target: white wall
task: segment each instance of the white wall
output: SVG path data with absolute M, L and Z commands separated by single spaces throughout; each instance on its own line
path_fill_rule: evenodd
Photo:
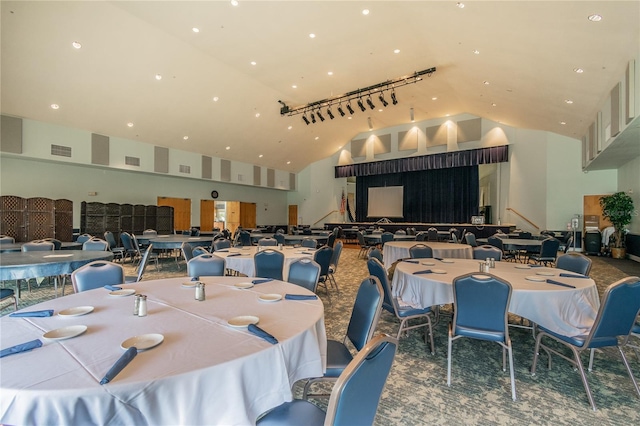
M 634 202 L 635 212 L 628 230 L 635 234 L 640 234 L 640 157 L 638 157 L 633 160 L 628 162 L 618 169 L 618 186 L 617 191 L 624 191 L 631 194 Z

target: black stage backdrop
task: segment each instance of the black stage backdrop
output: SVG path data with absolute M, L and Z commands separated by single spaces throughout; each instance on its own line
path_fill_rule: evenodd
M 478 215 L 479 199 L 479 185 L 478 166 L 470 166 L 430 170 L 356 177 L 356 222 L 363 222 L 375 221 L 382 218 L 367 217 L 368 193 L 368 187 L 404 186 L 403 202 L 404 216 L 401 222 L 444 223 L 469 223 L 472 215 Z

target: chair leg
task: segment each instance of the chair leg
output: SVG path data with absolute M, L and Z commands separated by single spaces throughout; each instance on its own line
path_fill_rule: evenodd
M 579 352 L 574 348 L 570 347 L 574 355 L 575 360 L 575 364 L 579 371 L 583 384 L 585 390 L 591 406 L 594 411 L 597 409 L 591 392 L 583 366 L 580 356 Z
M 447 366 L 447 385 L 451 387 L 451 368 L 452 360 L 451 362 L 452 354 L 452 341 L 451 329 L 449 330 L 448 339 L 448 345 Z
M 640 396 L 640 389 L 631 369 L 630 368 L 628 361 L 625 355 L 620 346 L 617 346 L 618 349 L 622 358 L 624 364 L 627 370 L 629 376 L 633 384 L 638 395 Z
M 509 340 L 507 348 L 509 357 L 510 375 L 511 386 L 512 398 L 513 402 L 517 400 L 515 380 L 514 367 L 513 355 L 511 343 Z

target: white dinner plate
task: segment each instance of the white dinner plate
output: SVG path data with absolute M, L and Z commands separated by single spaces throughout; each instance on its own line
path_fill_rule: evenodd
M 241 289 L 248 289 L 253 287 L 253 283 L 247 282 L 241 282 L 243 283 L 238 283 L 234 284 L 234 287 Z
M 524 278 L 530 281 L 541 282 L 545 282 L 546 280 L 544 277 L 536 275 L 532 276 L 528 276 Z
M 259 318 L 255 316 L 238 316 L 228 320 L 228 325 L 232 326 L 233 327 L 246 327 L 251 324 L 256 324 L 259 322 Z
M 515 268 L 518 269 L 531 269 L 531 267 L 527 265 L 516 265 Z
M 536 275 L 547 276 L 554 276 L 555 274 L 554 272 L 546 271 L 536 271 Z
M 121 343 L 121 348 L 126 350 L 132 347 L 136 347 L 138 351 L 146 350 L 154 347 L 158 345 L 163 342 L 164 338 L 162 334 L 152 333 L 132 337 L 127 339 Z
M 195 287 L 198 281 L 187 281 L 189 282 L 184 282 L 182 283 L 182 287 L 188 288 L 192 288 Z
M 481 280 L 486 280 L 491 278 L 490 276 L 478 274 L 474 274 L 476 275 L 472 275 L 473 278 Z
M 445 270 L 441 269 L 431 269 L 432 273 L 439 274 L 446 274 L 447 272 Z
M 79 307 L 69 308 L 61 311 L 57 314 L 61 316 L 66 316 L 70 317 L 86 315 L 94 310 L 94 306 L 81 306 Z
M 282 299 L 282 295 L 280 294 L 263 294 L 258 297 L 260 301 L 267 302 L 274 302 L 278 301 Z
M 446 263 L 454 263 L 454 261 L 449 259 L 442 259 L 441 262 Z
M 48 255 L 42 256 L 45 258 L 58 258 L 71 257 L 74 255 L 72 254 L 57 254 L 53 255 Z
M 77 336 L 83 333 L 87 330 L 87 326 L 83 325 L 77 325 L 73 326 L 64 327 L 47 332 L 43 334 L 43 337 L 48 339 L 55 340 L 62 340 L 72 338 Z
M 421 262 L 421 265 L 428 266 L 435 266 L 435 263 L 431 262 Z
M 133 289 L 122 289 L 120 290 L 112 291 L 108 294 L 111 296 L 122 297 L 131 295 L 135 294 L 135 290 Z

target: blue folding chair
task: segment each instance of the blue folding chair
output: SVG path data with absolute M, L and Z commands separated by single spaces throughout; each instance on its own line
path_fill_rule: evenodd
M 254 256 L 255 276 L 263 278 L 269 278 L 278 280 L 282 280 L 283 278 L 284 254 L 280 251 L 269 249 L 268 249 L 257 252 Z
M 225 259 L 219 257 L 212 254 L 203 254 L 192 258 L 192 259 L 187 262 L 187 273 L 189 277 L 214 276 L 224 276 L 226 268 L 225 267 Z
M 304 257 L 297 260 L 290 265 L 287 281 L 305 288 L 315 293 L 317 288 L 321 268 L 322 267 L 310 258 Z
M 123 267 L 121 265 L 107 261 L 93 261 L 72 272 L 71 279 L 74 290 L 76 293 L 102 287 L 106 285 L 117 285 L 125 283 L 125 276 Z
M 422 243 L 418 243 L 409 248 L 410 258 L 433 258 L 433 252 L 432 248 Z

